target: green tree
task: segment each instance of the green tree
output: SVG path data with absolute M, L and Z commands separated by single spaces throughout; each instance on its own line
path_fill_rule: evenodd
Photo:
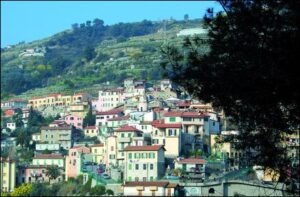
M 59 177 L 61 173 L 60 172 L 59 168 L 56 166 L 51 166 L 47 168 L 46 175 L 47 176 L 49 177 L 49 181 L 50 183 L 52 179 L 54 180 L 58 177 Z
M 84 53 L 84 58 L 88 61 L 89 61 L 96 57 L 96 53 L 94 47 L 90 46 L 89 46 L 85 48 Z
M 9 195 L 14 196 L 29 196 L 31 194 L 33 186 L 34 185 L 26 183 L 24 184 L 23 184 L 13 190 L 13 192 Z
M 248 154 L 249 160 L 254 164 L 272 168 L 280 171 L 282 181 L 287 177 L 287 172 L 284 168 L 290 164 L 286 148 L 281 145 L 285 135 L 299 130 L 300 114 L 299 102 L 300 98 L 298 89 L 300 83 L 298 64 L 299 44 L 299 25 L 297 21 L 299 14 L 300 1 L 285 1 L 281 0 L 275 1 L 264 0 L 260 1 L 231 1 L 224 0 L 219 1 L 225 10 L 215 15 L 210 8 L 205 17 L 206 26 L 208 30 L 208 40 L 203 40 L 199 37 L 195 37 L 186 39 L 181 49 L 166 45 L 162 50 L 166 60 L 162 65 L 165 69 L 166 75 L 170 77 L 174 82 L 183 87 L 194 97 L 198 98 L 205 102 L 212 102 L 214 107 L 218 109 L 224 109 L 225 114 L 237 125 L 241 133 L 238 140 L 237 147 L 249 152 L 251 150 L 256 154 Z
M 101 196 L 106 194 L 106 190 L 104 186 L 100 185 L 97 185 L 90 190 L 90 194 L 94 196 Z
M 96 120 L 96 116 L 92 113 L 92 107 L 90 103 L 89 108 L 89 110 L 87 114 L 83 120 L 83 127 L 90 126 L 96 125 L 95 124 Z
M 114 192 L 110 189 L 107 189 L 106 192 L 107 195 L 114 196 Z

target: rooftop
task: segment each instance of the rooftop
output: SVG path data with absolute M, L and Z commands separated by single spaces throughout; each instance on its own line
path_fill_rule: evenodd
M 126 151 L 157 151 L 161 149 L 161 147 L 164 151 L 165 150 L 164 145 L 154 145 L 150 146 L 128 146 L 123 150 Z
M 124 111 L 120 110 L 121 109 L 112 109 L 112 110 L 101 112 L 96 112 L 96 115 L 111 115 L 118 114 Z
M 205 164 L 206 162 L 206 160 L 198 158 L 185 158 L 187 159 L 183 159 L 175 160 L 180 164 Z
M 125 125 L 115 130 L 117 132 L 143 132 L 134 127 L 127 125 Z
M 37 155 L 32 159 L 64 159 L 64 157 L 60 154 L 39 154 L 41 155 Z

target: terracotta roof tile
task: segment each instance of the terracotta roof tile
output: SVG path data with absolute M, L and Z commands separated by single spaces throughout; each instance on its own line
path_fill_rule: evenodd
M 129 120 L 129 116 L 120 116 L 122 117 L 117 117 L 106 120 L 108 121 L 116 121 L 125 120 Z
M 32 159 L 64 159 L 64 157 L 60 154 L 39 154 L 41 155 L 37 155 Z
M 153 145 L 151 146 L 128 146 L 123 150 L 126 151 L 157 151 L 161 149 L 162 147 L 164 151 L 165 150 L 164 145 Z
M 96 112 L 96 115 L 109 115 L 118 114 L 124 111 L 120 110 L 121 109 L 112 109 L 112 110 L 101 112 Z
M 92 147 L 104 147 L 104 146 L 103 142 L 102 144 L 96 144 L 89 146 Z
M 128 125 L 124 125 L 118 129 L 114 130 L 117 132 L 143 132 L 134 127 Z
M 178 163 L 183 164 L 205 164 L 206 162 L 206 160 L 198 158 L 187 158 L 185 159 L 177 160 Z
M 83 129 L 96 129 L 96 126 L 88 126 Z

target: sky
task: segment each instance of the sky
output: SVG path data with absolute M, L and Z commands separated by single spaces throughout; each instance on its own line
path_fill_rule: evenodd
M 216 1 L 22 1 L 1 1 L 1 47 L 5 47 L 8 45 L 16 44 L 22 41 L 29 42 L 45 38 L 57 33 L 71 28 L 71 24 L 78 23 L 83 23 L 90 19 L 92 21 L 96 18 L 102 19 L 106 25 L 115 24 L 121 22 L 137 22 L 145 19 L 154 21 L 172 18 L 178 20 L 182 20 L 185 14 L 188 14 L 190 19 L 199 18 L 203 17 L 207 8 L 213 7 L 215 11 L 221 10 L 221 6 Z

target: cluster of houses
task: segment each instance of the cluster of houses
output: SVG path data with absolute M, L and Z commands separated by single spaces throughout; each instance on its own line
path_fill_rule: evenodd
M 105 166 L 106 172 L 113 180 L 122 181 L 123 195 L 159 195 L 170 196 L 178 192 L 178 184 L 172 183 L 165 178 L 175 169 L 180 169 L 189 174 L 189 178 L 202 181 L 206 178 L 206 167 L 207 161 L 203 157 L 190 155 L 189 152 L 200 150 L 207 154 L 212 154 L 218 151 L 223 152 L 226 158 L 231 158 L 231 166 L 238 166 L 243 153 L 238 151 L 229 142 L 221 147 L 216 146 L 216 136 L 238 135 L 238 131 L 221 131 L 221 125 L 224 115 L 215 111 L 210 104 L 204 104 L 194 100 L 187 100 L 179 99 L 173 90 L 171 81 L 167 79 L 161 81 L 160 85 L 153 87 L 147 87 L 147 82 L 143 80 L 125 79 L 123 87 L 99 90 L 98 99 L 93 99 L 88 93 L 79 93 L 72 95 L 52 94 L 45 96 L 32 98 L 27 101 L 15 99 L 1 103 L 1 108 L 5 117 L 13 116 L 15 109 L 22 109 L 24 124 L 28 117 L 29 107 L 41 112 L 47 108 L 53 109 L 63 106 L 63 110 L 59 113 L 60 117 L 47 126 L 41 127 L 40 131 L 31 135 L 31 143 L 35 143 L 35 154 L 30 163 L 23 163 L 11 158 L 1 158 L 1 191 L 11 191 L 18 185 L 22 183 L 45 182 L 50 181 L 46 171 L 49 166 L 56 166 L 61 172 L 54 182 L 67 180 L 86 173 L 86 164 L 89 163 L 96 167 L 100 165 Z M 83 128 L 83 119 L 91 108 L 95 117 L 95 125 L 89 125 Z M 3 151 L 9 147 L 17 147 L 15 139 L 8 137 L 1 140 L 1 150 Z M 10 121 L 3 127 L 1 132 L 7 128 L 13 132 L 16 128 L 15 122 Z M 82 131 L 85 139 L 97 139 L 92 141 L 77 139 L 77 130 Z M 299 139 L 293 138 L 289 140 L 299 144 Z M 66 150 L 67 154 L 62 154 L 61 150 Z M 45 155 L 45 151 L 51 152 Z

